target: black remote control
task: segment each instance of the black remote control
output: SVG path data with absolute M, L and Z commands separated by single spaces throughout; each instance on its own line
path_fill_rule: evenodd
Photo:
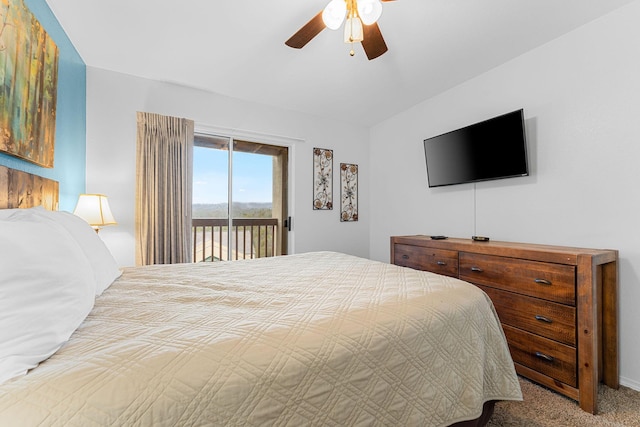
M 489 237 L 481 236 L 472 236 L 472 240 L 474 241 L 483 242 L 488 242 L 490 240 Z
M 434 240 L 442 240 L 447 239 L 447 236 L 441 235 L 433 235 L 429 237 Z

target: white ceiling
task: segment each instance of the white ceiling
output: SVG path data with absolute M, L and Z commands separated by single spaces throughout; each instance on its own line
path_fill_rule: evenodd
M 327 4 L 329 0 L 180 0 L 120 0 L 98 1 L 74 0 L 46 0 L 79 53 L 88 66 L 194 87 L 241 99 L 331 118 L 347 119 L 357 124 L 371 125 L 562 35 L 617 8 L 635 0 L 400 0 L 384 3 L 379 24 L 389 49 L 387 53 L 372 61 L 368 61 L 360 45 L 356 47 L 356 57 L 349 57 L 349 46 L 343 43 L 341 31 L 324 30 L 301 50 L 289 48 L 283 43 Z

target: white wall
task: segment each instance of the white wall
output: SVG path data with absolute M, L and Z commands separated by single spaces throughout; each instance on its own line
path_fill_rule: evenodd
M 389 236 L 408 234 L 441 234 L 465 238 L 477 233 L 499 240 L 619 249 L 620 365 L 622 383 L 640 390 L 640 342 L 637 338 L 640 313 L 636 306 L 640 303 L 639 271 L 640 267 L 640 127 L 640 0 L 425 102 L 374 127 L 371 138 L 371 213 L 370 254 L 373 259 L 389 261 Z M 531 173 L 529 177 L 432 189 L 427 187 L 422 139 L 520 108 L 524 108 L 529 148 Z
M 368 258 L 369 213 L 368 208 L 369 182 L 368 129 L 340 122 L 329 121 L 294 112 L 281 110 L 172 84 L 158 82 L 104 70 L 88 67 L 87 72 L 87 192 L 107 194 L 118 225 L 105 228 L 99 233 L 122 267 L 135 264 L 134 229 L 136 134 L 136 111 L 145 111 L 193 119 L 197 126 L 223 128 L 305 140 L 293 145 L 294 155 L 290 171 L 293 226 L 293 248 L 297 253 L 315 250 L 335 250 Z M 313 211 L 312 206 L 312 168 L 314 147 L 334 149 L 334 209 L 330 211 Z M 359 164 L 359 222 L 341 223 L 339 219 L 339 162 Z

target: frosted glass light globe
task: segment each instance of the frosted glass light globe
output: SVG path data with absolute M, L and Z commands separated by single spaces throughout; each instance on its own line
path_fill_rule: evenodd
M 352 18 L 348 18 L 345 25 L 344 38 L 344 43 L 350 43 L 359 42 L 363 41 L 363 30 L 362 23 L 360 19 L 356 17 Z
M 347 11 L 346 4 L 344 0 L 332 0 L 325 8 L 322 13 L 322 18 L 325 25 L 329 28 L 333 30 L 338 29 L 341 25 L 344 20 Z
M 359 0 L 357 4 L 358 12 L 363 24 L 370 25 L 376 22 L 380 18 L 382 11 L 382 5 L 380 0 Z

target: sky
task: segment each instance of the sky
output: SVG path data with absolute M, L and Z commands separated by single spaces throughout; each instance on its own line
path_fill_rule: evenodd
M 224 203 L 228 201 L 228 151 L 195 146 L 194 150 L 193 173 L 193 204 L 199 204 Z M 240 152 L 233 152 L 233 202 L 272 202 L 272 156 Z

